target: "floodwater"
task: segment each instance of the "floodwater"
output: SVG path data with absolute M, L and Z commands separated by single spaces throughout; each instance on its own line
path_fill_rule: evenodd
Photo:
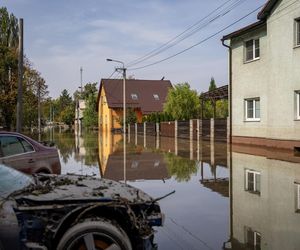
M 93 174 L 101 178 L 106 178 L 124 182 L 141 189 L 155 198 L 163 196 L 173 191 L 175 193 L 159 201 L 162 210 L 166 217 L 164 226 L 156 228 L 155 241 L 160 249 L 295 249 L 300 249 L 300 157 L 292 152 L 276 151 L 263 148 L 240 146 L 229 147 L 226 143 L 206 141 L 194 141 L 162 137 L 158 138 L 153 136 L 133 135 L 126 138 L 124 162 L 124 148 L 122 135 L 118 134 L 91 132 L 76 135 L 70 132 L 61 132 L 50 130 L 43 135 L 42 139 L 54 141 L 59 150 L 62 168 L 61 173 Z

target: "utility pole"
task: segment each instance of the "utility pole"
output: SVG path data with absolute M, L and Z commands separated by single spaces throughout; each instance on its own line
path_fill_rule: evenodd
M 80 77 L 81 83 L 81 99 L 82 97 L 82 91 L 83 93 L 82 87 L 83 89 L 82 84 L 82 79 L 83 69 L 81 66 L 80 71 L 80 75 L 81 79 Z
M 19 53 L 18 72 L 18 86 L 17 105 L 17 109 L 16 126 L 16 130 L 17 132 L 21 132 L 22 131 L 23 103 L 23 57 L 23 20 L 24 19 L 20 18 L 19 23 Z
M 40 103 L 41 101 L 41 82 L 38 82 L 38 133 L 39 141 L 41 141 L 41 107 Z
M 121 61 L 110 59 L 106 59 L 107 61 L 112 62 L 116 62 L 122 64 L 122 67 L 117 68 L 115 69 L 123 72 L 123 144 L 124 164 L 124 181 L 126 184 L 126 69 L 124 63 Z

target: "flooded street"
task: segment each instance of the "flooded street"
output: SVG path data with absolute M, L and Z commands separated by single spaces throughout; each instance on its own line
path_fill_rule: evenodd
M 85 174 L 125 182 L 144 191 L 155 198 L 163 196 L 173 191 L 175 193 L 159 201 L 162 210 L 166 217 L 164 227 L 156 228 L 155 241 L 158 245 L 158 249 L 298 249 L 300 245 L 300 240 L 298 236 L 300 229 L 300 157 L 290 152 L 277 152 L 261 148 L 233 146 L 232 153 L 226 143 L 205 141 L 193 141 L 163 137 L 158 138 L 153 136 L 133 135 L 126 139 L 126 160 L 124 165 L 123 139 L 121 134 L 112 134 L 84 133 L 80 136 L 70 132 L 60 132 L 51 130 L 43 135 L 42 140 L 54 141 L 59 150 L 62 174 L 69 173 Z

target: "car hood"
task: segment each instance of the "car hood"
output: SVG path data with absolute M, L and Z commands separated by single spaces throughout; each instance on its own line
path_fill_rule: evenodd
M 14 197 L 18 203 L 33 204 L 37 205 L 42 203 L 43 205 L 60 203 L 64 204 L 78 202 L 90 202 L 101 201 L 103 202 L 121 200 L 131 203 L 142 203 L 153 202 L 153 199 L 149 195 L 138 189 L 123 183 L 105 179 L 100 179 L 90 176 L 66 175 L 38 175 L 34 177 L 35 182 L 36 183 L 16 193 Z

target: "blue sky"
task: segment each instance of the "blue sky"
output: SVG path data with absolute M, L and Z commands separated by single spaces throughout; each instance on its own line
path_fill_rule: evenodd
M 50 97 L 57 97 L 65 87 L 72 94 L 80 85 L 80 67 L 83 66 L 83 82 L 99 82 L 101 78 L 108 78 L 117 64 L 106 62 L 106 58 L 113 58 L 127 63 L 142 56 L 163 44 L 227 1 L 220 0 L 103 0 L 0 0 L 0 6 L 4 6 L 18 18 L 24 18 L 24 46 L 27 57 L 32 61 L 35 68 L 40 71 L 49 87 Z M 227 51 L 220 42 L 222 36 L 248 24 L 256 21 L 256 12 L 221 34 L 187 52 L 162 63 L 141 70 L 128 71 L 128 74 L 140 79 L 160 79 L 164 76 L 174 84 L 182 82 L 189 82 L 192 88 L 199 92 L 207 90 L 211 76 L 215 77 L 218 87 L 228 82 L 227 65 Z M 136 66 L 141 66 L 162 59 L 196 43 L 226 26 L 263 4 L 267 0 L 243 0 L 240 5 L 225 16 L 212 23 L 188 39 L 168 50 Z M 229 4 L 237 0 L 232 0 Z

